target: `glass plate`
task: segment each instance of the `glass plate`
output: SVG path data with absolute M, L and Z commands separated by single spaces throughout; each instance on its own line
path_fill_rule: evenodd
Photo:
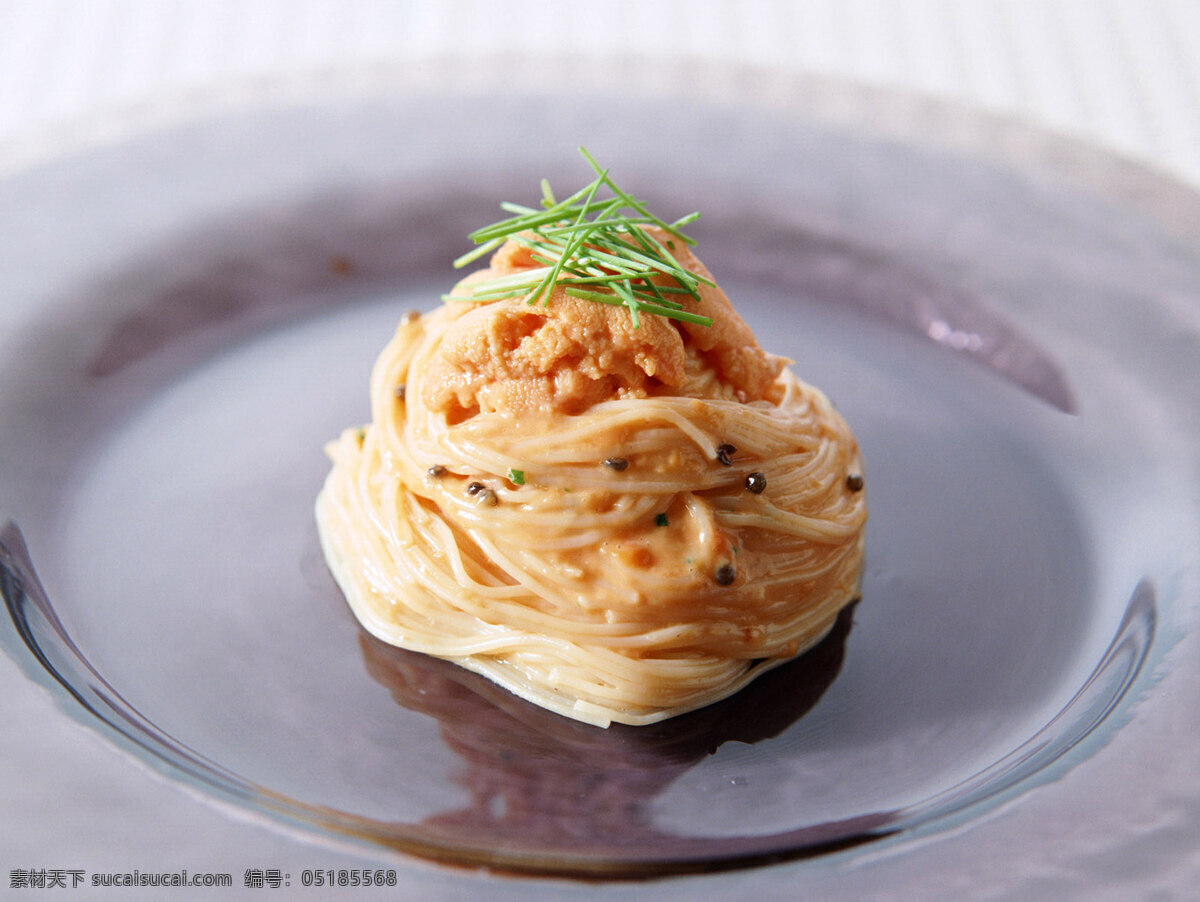
M 1200 253 L 1136 203 L 1045 172 L 765 109 L 646 100 L 621 101 L 451 95 L 274 109 L 181 127 L 10 179 L 0 191 L 4 264 L 16 302 L 0 323 L 0 576 L 14 631 L 4 644 L 35 679 L 54 678 L 69 710 L 182 781 L 335 842 L 347 838 L 440 860 L 532 873 L 622 877 L 697 872 L 859 851 L 964 824 L 1096 758 L 1164 679 L 1191 672 L 1196 610 Z M 718 706 L 653 727 L 600 730 L 550 715 L 453 666 L 382 645 L 358 628 L 322 563 L 310 508 L 327 468 L 322 443 L 367 416 L 366 373 L 403 311 L 435 305 L 471 227 L 494 220 L 498 200 L 534 201 L 542 175 L 568 189 L 588 176 L 573 147 L 582 142 L 626 184 L 670 216 L 701 208 L 698 251 L 769 350 L 792 357 L 797 373 L 831 395 L 862 440 L 871 514 L 862 598 L 820 647 Z M 530 115 L 545 123 L 535 143 L 525 134 Z

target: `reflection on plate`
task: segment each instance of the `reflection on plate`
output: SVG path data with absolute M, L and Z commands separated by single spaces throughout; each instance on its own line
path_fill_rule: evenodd
M 846 610 L 829 636 L 808 654 L 759 680 L 736 700 L 642 729 L 617 726 L 606 731 L 582 726 L 521 701 L 478 676 L 445 662 L 389 646 L 364 633 L 361 642 L 369 674 L 389 690 L 399 705 L 437 718 L 445 745 L 462 760 L 453 778 L 468 792 L 463 808 L 435 815 L 421 825 L 444 848 L 476 847 L 482 837 L 527 861 L 552 858 L 627 870 L 703 865 L 776 853 L 760 840 L 694 839 L 661 829 L 653 823 L 652 801 L 684 772 L 728 742 L 751 744 L 777 737 L 817 702 L 840 668 L 852 615 Z M 798 852 L 811 854 L 855 843 L 888 831 L 888 813 L 816 826 L 786 839 Z
M 624 103 L 622 142 L 550 99 L 544 154 L 514 140 L 519 122 L 483 98 L 300 110 L 196 126 L 60 165 L 44 216 L 94 206 L 90 223 L 122 222 L 116 231 L 76 223 L 42 253 L 73 262 L 8 320 L 0 372 L 0 583 L 18 639 L 5 644 L 35 679 L 54 677 L 68 707 L 183 781 L 314 831 L 442 859 L 545 874 L 660 875 L 807 858 L 960 823 L 1096 755 L 1125 720 L 1154 662 L 1189 629 L 1186 572 L 1196 564 L 1194 502 L 1177 488 L 1194 477 L 1194 356 L 1167 298 L 1200 296 L 1200 258 L 1119 206 L 1000 167 L 756 113 Z M 435 304 L 468 231 L 534 177 L 559 175 L 581 140 L 665 211 L 702 206 L 699 251 L 769 349 L 794 358 L 798 375 L 826 388 L 859 434 L 873 494 L 863 599 L 820 647 L 719 706 L 652 727 L 597 730 L 535 709 L 455 667 L 381 645 L 359 630 L 321 562 L 310 507 L 326 470 L 322 442 L 365 413 L 366 370 L 403 310 Z M 138 190 L 147 157 L 173 168 L 175 186 L 151 197 Z M 477 150 L 446 122 L 472 122 L 500 143 Z M 697 143 L 696 133 L 728 135 L 717 145 Z M 286 146 L 292 166 L 271 165 Z M 655 147 L 677 148 L 668 166 Z

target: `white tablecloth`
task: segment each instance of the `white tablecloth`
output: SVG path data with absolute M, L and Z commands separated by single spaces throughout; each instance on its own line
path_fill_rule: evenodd
M 832 77 L 959 102 L 1086 139 L 1200 186 L 1200 4 L 1187 0 L 748 0 L 733 2 L 616 0 L 587 6 L 558 0 L 408 0 L 0 0 L 0 172 L 83 142 L 107 140 L 133 127 L 147 127 L 179 113 L 235 101 L 263 84 L 348 77 L 380 67 L 451 55 L 504 53 L 535 67 L 549 54 L 575 53 L 585 61 L 621 59 L 708 60 Z M 560 70 L 553 75 L 560 84 L 577 76 Z

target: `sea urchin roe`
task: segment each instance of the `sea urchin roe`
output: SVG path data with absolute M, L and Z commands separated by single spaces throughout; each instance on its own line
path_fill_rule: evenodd
M 565 271 L 531 305 L 525 297 L 506 294 L 507 287 L 522 282 L 532 272 L 535 282 L 554 269 L 545 264 L 542 243 L 564 240 L 561 233 L 547 237 L 524 232 L 511 235 L 494 253 L 488 268 L 466 276 L 447 297 L 446 326 L 422 376 L 421 389 L 427 408 L 448 414 L 454 423 L 486 412 L 577 414 L 605 400 L 648 396 L 682 388 L 687 378 L 687 348 L 704 358 L 715 380 L 737 396 L 752 400 L 764 399 L 784 365 L 782 358 L 766 353 L 700 261 L 680 241 L 671 268 L 697 286 L 698 299 L 676 300 L 681 287 L 672 276 L 654 277 L 637 289 L 687 307 L 682 313 L 702 310 L 707 325 L 652 315 L 637 316 L 605 287 L 609 263 L 585 267 L 593 282 L 587 290 L 571 286 Z M 660 244 L 669 233 L 652 227 L 641 231 L 648 245 Z M 634 254 L 643 255 L 637 239 L 626 233 Z M 572 257 L 571 272 L 583 271 Z M 581 256 L 595 257 L 594 253 L 577 248 Z M 573 235 L 573 224 L 560 226 Z

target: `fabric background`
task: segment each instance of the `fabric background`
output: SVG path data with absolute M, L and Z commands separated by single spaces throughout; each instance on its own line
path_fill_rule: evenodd
M 301 84 L 446 56 L 465 59 L 499 53 L 536 70 L 550 55 L 575 57 L 581 65 L 624 60 L 713 61 L 829 77 L 947 100 L 998 113 L 1089 141 L 1200 186 L 1200 6 L 1189 0 L 746 0 L 621 0 L 589 5 L 549 0 L 391 0 L 0 0 L 0 172 L 82 143 L 117 138 L 126 130 L 237 100 L 265 82 Z M 631 66 L 631 82 L 664 77 L 654 67 Z M 573 73 L 556 70 L 547 77 L 569 81 Z

